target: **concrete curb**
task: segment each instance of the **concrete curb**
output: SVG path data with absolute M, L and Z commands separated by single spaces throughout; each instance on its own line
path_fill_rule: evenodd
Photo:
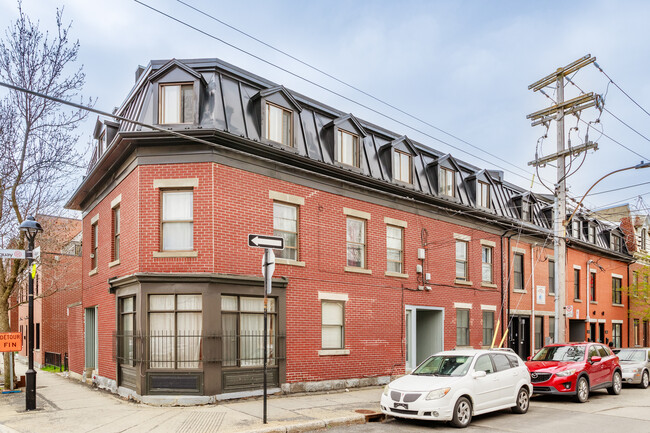
M 270 426 L 251 430 L 246 430 L 245 433 L 302 433 L 349 425 L 363 424 L 366 423 L 366 418 L 362 415 L 352 415 L 342 417 L 320 420 L 308 421 L 294 424 Z

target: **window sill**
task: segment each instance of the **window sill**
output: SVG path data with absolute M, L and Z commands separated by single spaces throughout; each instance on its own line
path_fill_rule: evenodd
M 277 148 L 296 153 L 299 153 L 298 149 L 293 145 L 289 145 L 274 141 L 267 138 L 266 139 L 265 137 L 264 142 Z
M 590 301 L 590 305 L 591 304 L 597 305 L 599 303 L 596 301 Z
M 483 287 L 494 288 L 498 288 L 498 286 L 496 284 L 487 282 L 482 282 L 481 285 Z
M 357 273 L 366 274 L 372 274 L 372 270 L 364 268 L 356 267 L 349 267 L 347 266 L 343 268 L 345 272 Z
M 109 263 L 108 266 L 110 268 L 116 266 L 120 264 L 120 260 L 119 259 Z
M 580 299 L 575 299 L 574 297 L 573 302 L 577 302 L 582 303 L 582 300 Z
M 153 251 L 153 258 L 194 258 L 198 257 L 198 251 L 161 251 L 163 252 Z
M 277 264 L 290 265 L 292 266 L 305 267 L 305 262 L 303 261 L 298 261 L 290 259 L 280 258 L 276 257 L 275 262 Z
M 323 349 L 318 352 L 319 356 L 332 356 L 349 355 L 351 350 L 347 349 Z
M 98 273 L 98 269 L 96 268 L 95 268 L 89 272 L 88 275 L 88 276 L 92 276 Z
M 619 307 L 625 307 L 624 304 L 614 303 L 612 303 L 612 306 Z
M 471 281 L 465 280 L 456 279 L 454 282 L 454 284 L 460 285 L 471 286 L 474 284 Z
M 409 275 L 407 274 L 390 271 L 386 271 L 384 275 L 389 277 L 393 277 L 406 279 L 409 278 Z
M 525 294 L 527 293 L 527 290 L 515 289 L 513 289 L 513 291 L 514 293 Z

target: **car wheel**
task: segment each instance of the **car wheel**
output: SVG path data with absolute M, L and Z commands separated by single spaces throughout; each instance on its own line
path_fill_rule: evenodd
M 649 374 L 647 370 L 646 369 L 643 373 L 640 385 L 641 388 L 648 388 L 650 381 Z
M 472 415 L 472 407 L 470 401 L 465 397 L 460 397 L 456 403 L 454 408 L 453 417 L 451 423 L 454 427 L 460 428 L 464 428 L 468 426 L 471 421 Z
M 608 393 L 612 395 L 619 395 L 621 391 L 622 385 L 622 379 L 621 374 L 619 371 L 615 371 L 612 378 L 612 386 L 608 388 L 607 389 Z
M 524 414 L 528 411 L 529 405 L 529 392 L 526 387 L 522 387 L 519 391 L 517 397 L 515 406 L 511 408 L 514 413 L 520 414 Z
M 576 402 L 583 403 L 587 401 L 589 396 L 589 385 L 587 379 L 584 377 L 580 377 L 576 385 Z

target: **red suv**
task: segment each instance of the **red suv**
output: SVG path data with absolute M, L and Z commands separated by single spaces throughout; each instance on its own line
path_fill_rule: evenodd
M 618 395 L 622 387 L 622 375 L 618 357 L 606 346 L 598 343 L 584 343 L 556 344 L 545 346 L 533 357 L 526 364 L 531 374 L 531 380 L 534 394 L 572 395 L 577 401 L 582 403 L 587 401 L 590 390 L 606 388 L 610 394 Z

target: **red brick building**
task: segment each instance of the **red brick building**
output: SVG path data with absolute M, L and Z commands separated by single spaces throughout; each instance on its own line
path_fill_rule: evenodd
M 66 206 L 83 211 L 83 298 L 80 305 L 70 309 L 69 321 L 85 327 L 70 338 L 71 370 L 125 395 L 194 395 L 205 401 L 260 390 L 262 378 L 263 309 L 262 250 L 247 246 L 248 233 L 283 236 L 286 249 L 276 252 L 276 265 L 269 305 L 269 369 L 271 385 L 289 392 L 382 383 L 412 367 L 437 350 L 468 346 L 487 346 L 516 331 L 529 343 L 516 349 L 526 357 L 532 339 L 548 341 L 554 312 L 548 270 L 552 247 L 548 200 L 505 181 L 502 172 L 483 170 L 279 86 L 216 59 L 181 61 L 155 61 L 139 72 L 136 85 L 116 114 L 141 123 L 97 121 L 97 149 L 86 177 Z M 632 260 L 626 252 L 613 250 L 602 242 L 577 241 L 577 247 L 616 262 Z M 181 137 L 147 127 L 143 124 L 183 133 Z
M 41 248 L 41 256 L 36 262 L 37 268 L 34 280 L 34 362 L 38 366 L 46 363 L 60 365 L 64 362 L 68 349 L 68 307 L 71 303 L 78 302 L 81 292 L 81 220 L 37 214 L 36 218 L 43 228 L 43 233 L 36 238 L 36 246 Z M 12 319 L 12 330 L 23 334 L 24 344 L 19 356 L 27 358 L 28 318 L 27 278 L 26 277 L 13 300 L 14 304 Z

